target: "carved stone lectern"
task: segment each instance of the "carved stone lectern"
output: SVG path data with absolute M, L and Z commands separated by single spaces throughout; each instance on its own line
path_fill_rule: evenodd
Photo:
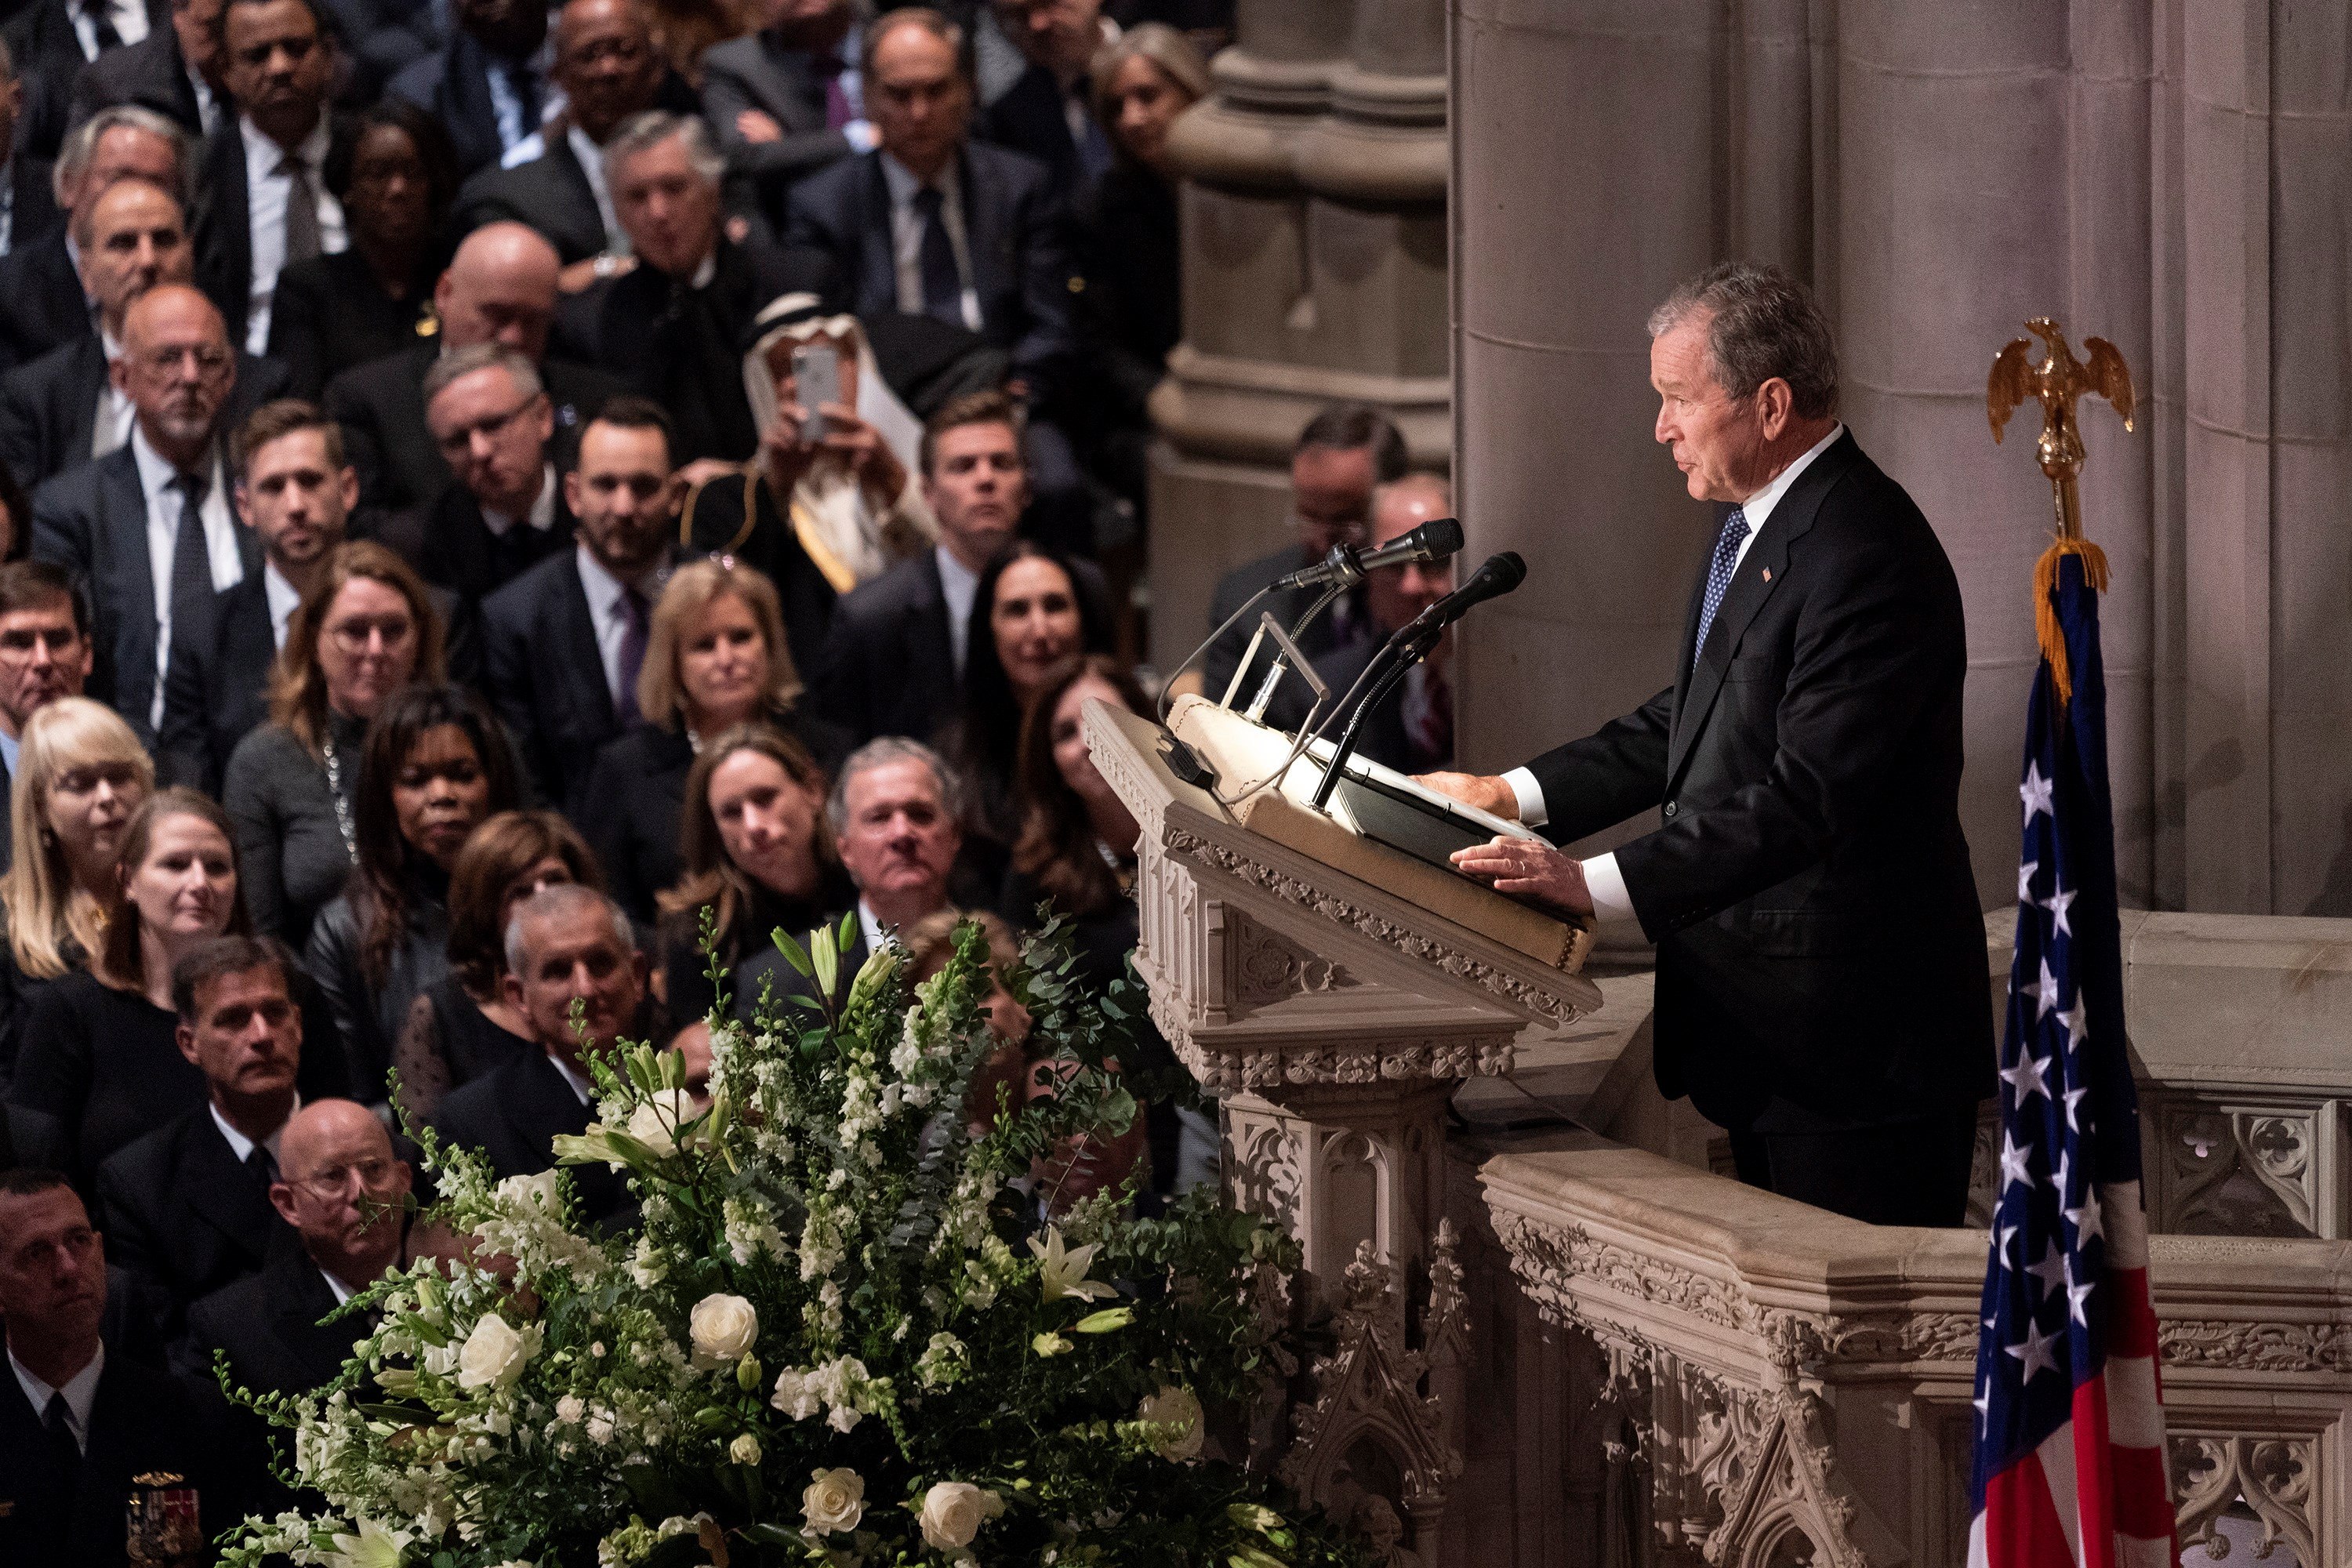
M 1283 782 L 1232 806 L 1169 770 L 1166 734 L 1149 721 L 1097 701 L 1086 714 L 1093 762 L 1140 824 L 1137 968 L 1149 990 L 1151 1016 L 1184 1064 L 1221 1102 L 1225 1181 L 1237 1205 L 1281 1221 L 1303 1245 L 1307 1275 L 1294 1308 L 1310 1321 L 1332 1317 L 1338 1352 L 1315 1369 L 1285 1472 L 1335 1513 L 1393 1533 L 1410 1521 L 1412 1549 L 1428 1550 L 1460 1450 L 1442 1394 L 1460 1354 L 1459 1275 L 1443 1211 L 1445 1105 L 1465 1078 L 1508 1073 L 1522 1032 L 1559 1026 L 1601 1005 L 1600 991 L 1579 974 L 1590 932 L 1357 832 L 1344 813 L 1328 816 L 1306 805 L 1321 772 L 1303 757 Z M 1217 774 L 1213 788 L 1230 797 L 1280 767 L 1289 739 L 1197 698 L 1181 699 L 1171 716 L 1175 733 Z M 1415 1334 L 1407 1321 L 1407 1297 L 1427 1300 Z

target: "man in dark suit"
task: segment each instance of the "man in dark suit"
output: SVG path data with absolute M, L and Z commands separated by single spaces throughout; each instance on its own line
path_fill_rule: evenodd
M 0 260 L 0 367 L 27 363 L 65 342 L 96 336 L 96 303 L 86 292 L 72 253 L 68 224 L 61 224 Z M 185 191 L 194 163 L 186 138 L 172 121 L 147 109 L 127 104 L 103 110 L 67 137 L 52 175 L 57 202 L 69 217 L 122 176 L 135 174 L 175 194 Z
M 292 959 L 271 939 L 226 935 L 196 949 L 174 965 L 173 984 L 181 1052 L 204 1073 L 208 1100 L 108 1157 L 98 1172 L 97 1193 L 118 1262 L 152 1287 L 168 1307 L 167 1337 L 174 1334 L 190 1302 L 259 1270 L 285 1223 L 270 1202 L 281 1138 L 297 1103 L 296 1079 L 304 1041 L 300 1013 L 289 993 Z
M 81 695 L 92 667 L 92 647 L 82 602 L 67 573 L 49 563 L 26 560 L 0 564 L 0 872 L 14 858 L 8 807 L 23 727 L 36 710 L 60 697 Z
M 27 88 L 19 132 L 31 150 L 41 156 L 54 155 L 67 129 L 69 89 L 85 66 L 166 29 L 166 0 L 37 0 L 12 17 L 5 30 L 6 45 Z
M 1453 761 L 1453 632 L 1448 627 L 1427 657 L 1409 668 L 1403 685 L 1367 714 L 1355 754 L 1411 774 L 1451 768 Z M 1367 573 L 1362 590 L 1368 634 L 1346 643 L 1313 662 L 1335 698 L 1347 693 L 1390 638 L 1454 588 L 1454 565 L 1451 561 L 1377 567 Z M 1368 548 L 1384 546 L 1427 522 L 1451 515 L 1451 492 L 1445 481 L 1431 474 L 1413 474 L 1375 490 Z
M 634 118 L 614 133 L 604 153 L 615 210 L 637 260 L 635 268 L 576 298 L 565 308 L 565 327 L 589 358 L 669 411 L 675 426 L 675 457 L 681 465 L 709 457 L 733 464 L 751 458 L 760 438 L 741 377 L 744 340 L 758 312 L 781 295 L 797 291 L 824 293 L 822 258 L 785 254 L 754 236 L 739 240 L 725 231 L 720 196 L 721 163 L 701 121 L 656 110 Z
M 1535 841 L 1501 838 L 1455 854 L 1465 871 L 1575 914 L 1636 919 L 1657 948 L 1655 1069 L 1660 1087 L 1727 1128 L 1741 1180 L 1874 1224 L 1950 1226 L 1962 1223 L 1979 1099 L 1991 1092 L 1994 1058 L 1981 920 L 1958 811 L 1967 647 L 1956 575 L 1924 516 L 1837 422 L 1835 344 L 1811 294 L 1776 268 L 1734 262 L 1678 289 L 1653 317 L 1652 380 L 1663 401 L 1656 438 L 1671 445 L 1692 497 L 1728 505 L 1706 572 L 1695 590 L 1674 682 L 1633 712 L 1499 779 L 1432 774 L 1433 784 L 1569 843 L 1656 805 L 1662 827 L 1583 861 Z
M 692 90 L 665 63 L 639 0 L 571 0 L 555 26 L 553 77 L 567 97 L 565 111 L 467 181 L 458 198 L 454 227 L 461 234 L 489 221 L 525 222 L 552 242 L 568 268 L 602 256 L 625 256 L 630 243 L 619 223 L 604 182 L 604 150 L 619 125 L 656 106 L 689 115 L 700 112 Z
M 1293 445 L 1291 519 L 1297 540 L 1223 574 L 1212 595 L 1209 626 L 1220 627 L 1258 592 L 1293 572 L 1319 563 L 1336 543 L 1361 544 L 1376 486 L 1403 477 L 1407 453 L 1402 434 L 1385 414 L 1363 405 L 1334 405 L 1311 418 Z M 1366 637 L 1360 593 L 1350 593 L 1333 602 L 1299 637 L 1300 650 L 1315 661 L 1336 657 Z M 1222 700 L 1259 624 L 1255 611 L 1219 637 L 1202 658 L 1202 691 L 1212 700 Z M 1265 718 L 1278 727 L 1294 730 L 1309 710 L 1303 682 L 1289 675 L 1278 689 Z M 1291 589 L 1274 594 L 1260 605 L 1287 629 L 1312 605 L 1321 589 Z M 1264 646 L 1252 668 L 1253 680 L 1236 698 L 1236 706 L 1246 707 L 1275 651 Z
M 8 1366 L 0 1376 L 0 1563 L 110 1566 L 126 1563 L 127 1500 L 136 1486 L 192 1488 L 207 1533 L 236 1517 L 226 1492 L 216 1488 L 214 1436 L 179 1382 L 109 1347 L 101 1330 L 110 1291 L 102 1240 L 67 1179 L 51 1170 L 22 1169 L 0 1176 L 0 1323 L 4 1323 Z
M 1039 160 L 1053 171 L 1053 187 L 1070 200 L 1110 166 L 1111 150 L 1108 135 L 1094 115 L 1089 65 L 1113 31 L 1103 19 L 1101 0 L 997 0 L 995 15 L 1027 63 L 1027 69 L 986 110 L 980 132 L 986 140 Z
M 49 159 L 40 155 L 29 145 L 24 115 L 26 86 L 14 65 L 5 44 L 0 42 L 0 258 L 30 245 L 60 221 L 52 182 L 53 166 Z
M 540 130 L 551 95 L 546 51 L 549 9 L 538 0 L 455 0 L 451 9 L 455 29 L 444 49 L 418 59 L 392 79 L 386 91 L 429 110 L 448 130 L 462 176 L 498 164 L 503 153 Z
M 114 362 L 114 374 L 134 406 L 134 432 L 123 448 L 50 479 L 33 497 L 32 553 L 68 568 L 89 596 L 99 661 L 92 692 L 103 692 L 151 748 L 163 721 L 168 661 L 174 637 L 205 637 L 218 594 L 259 568 L 258 541 L 232 515 L 219 444 L 237 365 L 219 314 L 203 296 L 183 285 L 165 285 L 150 291 L 126 312 L 123 354 Z
M 192 138 L 201 140 L 213 132 L 229 100 L 223 73 L 222 17 L 226 0 L 172 0 L 169 27 L 156 27 L 142 41 L 103 53 L 75 74 L 66 122 L 68 133 L 104 108 L 121 104 L 137 104 L 170 119 Z
M 609 403 L 583 433 L 575 468 L 564 476 L 564 498 L 578 523 L 575 549 L 550 556 L 489 597 L 483 607 L 486 638 L 486 686 L 542 797 L 563 805 L 576 816 L 585 805 L 580 795 L 601 747 L 640 721 L 636 695 L 652 607 L 671 560 L 680 489 L 674 479 L 664 411 L 642 399 L 625 397 Z
M 219 125 L 206 142 L 204 161 L 205 200 L 195 225 L 198 280 L 229 323 L 233 340 L 257 356 L 266 352 L 276 277 L 287 265 L 347 248 L 348 235 L 341 203 L 325 189 L 324 170 L 336 143 L 352 133 L 327 112 L 334 58 L 313 0 L 229 0 L 223 22 L 226 77 L 237 113 Z
M 863 110 L 863 82 L 857 69 L 858 26 L 851 0 L 793 0 L 768 7 L 769 24 L 754 34 L 716 44 L 703 56 L 703 101 L 730 174 L 753 183 L 762 210 L 780 215 L 793 181 L 854 154 L 870 153 L 879 145 L 878 133 Z
M 545 558 L 571 550 L 576 526 L 550 453 L 554 426 L 553 413 L 535 367 L 518 352 L 488 342 L 446 354 L 427 374 L 424 388 L 428 423 L 459 478 L 433 507 L 420 542 L 430 542 L 414 561 L 424 576 L 478 604 Z
M 626 915 L 604 895 L 574 883 L 545 888 L 514 908 L 509 930 L 520 946 L 521 962 L 504 977 L 507 1000 L 527 1019 L 539 1049 L 453 1091 L 443 1100 L 435 1126 L 444 1142 L 483 1151 L 498 1177 L 534 1174 L 553 1168 L 552 1138 L 583 1133 L 593 1115 L 590 1058 L 612 1052 L 623 1037 L 637 1031 L 647 997 L 647 966 Z M 588 1224 L 618 1227 L 634 1211 L 622 1179 L 602 1163 L 570 1167 L 575 1193 Z M 577 1030 L 571 1017 L 575 1005 L 583 1010 Z
M 356 531 L 373 536 L 377 519 L 407 510 L 419 518 L 452 479 L 427 423 L 420 384 L 439 355 L 477 343 L 494 342 L 516 350 L 538 365 L 554 418 L 560 462 L 584 421 L 624 386 L 618 378 L 578 363 L 547 357 L 547 341 L 558 295 L 559 257 L 548 241 L 520 223 L 497 223 L 477 230 L 460 244 L 436 288 L 435 305 L 442 327 L 438 336 L 331 378 L 320 401 L 344 428 L 348 454 L 361 479 L 362 509 L 371 522 Z

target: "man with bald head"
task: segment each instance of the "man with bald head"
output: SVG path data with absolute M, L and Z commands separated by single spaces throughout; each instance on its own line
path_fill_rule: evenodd
M 454 479 L 427 421 L 422 387 L 425 373 L 442 353 L 488 342 L 514 350 L 537 364 L 550 400 L 558 447 L 562 450 L 605 400 L 625 388 L 604 373 L 545 355 L 557 300 L 561 258 L 550 242 L 521 223 L 498 222 L 475 230 L 458 247 L 435 289 L 439 335 L 336 376 L 326 386 L 322 405 L 344 428 L 348 458 L 360 476 L 362 526 L 354 529 L 407 552 L 421 533 L 423 514 Z
M 1449 627 L 1427 658 L 1409 671 L 1404 685 L 1368 716 L 1357 747 L 1360 755 L 1410 773 L 1451 768 L 1453 755 L 1452 632 Z M 1345 692 L 1391 637 L 1454 589 L 1454 562 L 1450 561 L 1379 568 L 1366 574 L 1364 601 L 1371 624 L 1370 637 L 1342 644 L 1315 660 L 1318 671 L 1334 692 Z M 1385 545 L 1431 520 L 1452 516 L 1450 488 L 1439 476 L 1415 473 L 1374 489 L 1368 549 Z
M 223 443 L 239 363 L 219 311 L 191 286 L 163 283 L 138 299 L 125 313 L 121 353 L 111 363 L 112 380 L 134 409 L 131 437 L 122 448 L 47 480 L 33 497 L 32 553 L 65 567 L 84 584 L 91 605 L 100 670 L 89 689 L 111 702 L 151 748 L 163 720 L 166 673 L 173 637 L 208 635 L 215 595 L 259 567 L 258 543 L 235 514 L 224 479 Z
M 66 137 L 51 176 L 58 206 L 71 217 L 123 174 L 138 174 L 175 194 L 184 193 L 193 156 L 186 136 L 173 121 L 145 108 L 126 104 L 101 110 Z M 75 243 L 69 225 L 57 226 L 25 248 L 13 247 L 0 266 L 0 366 L 25 364 L 65 342 L 95 335 L 96 303 L 86 292 L 74 257 Z

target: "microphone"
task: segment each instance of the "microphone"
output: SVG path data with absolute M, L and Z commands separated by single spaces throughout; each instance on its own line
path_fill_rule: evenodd
M 1415 642 L 1456 621 L 1479 604 L 1515 591 L 1523 582 L 1528 573 L 1523 560 L 1516 552 L 1504 552 L 1489 557 L 1468 580 L 1450 595 L 1429 606 L 1392 639 L 1392 646 Z
M 1321 563 L 1286 575 L 1274 585 L 1278 590 L 1339 584 L 1351 585 L 1370 571 L 1388 566 L 1446 560 L 1460 551 L 1465 541 L 1462 527 L 1455 518 L 1433 519 L 1382 546 L 1360 552 L 1347 544 L 1336 545 Z

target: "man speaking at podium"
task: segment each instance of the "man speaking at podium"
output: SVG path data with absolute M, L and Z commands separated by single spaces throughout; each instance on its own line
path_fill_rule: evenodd
M 1542 842 L 1500 838 L 1454 855 L 1463 871 L 1579 914 L 1636 919 L 1657 950 L 1654 1058 L 1659 1086 L 1727 1130 L 1739 1179 L 1830 1210 L 1879 1224 L 1951 1226 L 1963 1222 L 1978 1101 L 1991 1091 L 1994 1058 L 1983 928 L 1958 810 L 1966 649 L 1961 596 L 1950 564 L 1921 511 L 1837 421 L 1834 340 L 1810 291 L 1776 268 L 1728 263 L 1676 289 L 1650 319 L 1657 441 L 1670 445 L 1692 497 L 1727 504 L 1703 579 L 1695 586 L 1672 685 L 1633 712 L 1498 778 L 1432 773 L 1423 783 L 1569 843 L 1656 806 L 1662 826 L 1612 853 L 1580 860 Z

